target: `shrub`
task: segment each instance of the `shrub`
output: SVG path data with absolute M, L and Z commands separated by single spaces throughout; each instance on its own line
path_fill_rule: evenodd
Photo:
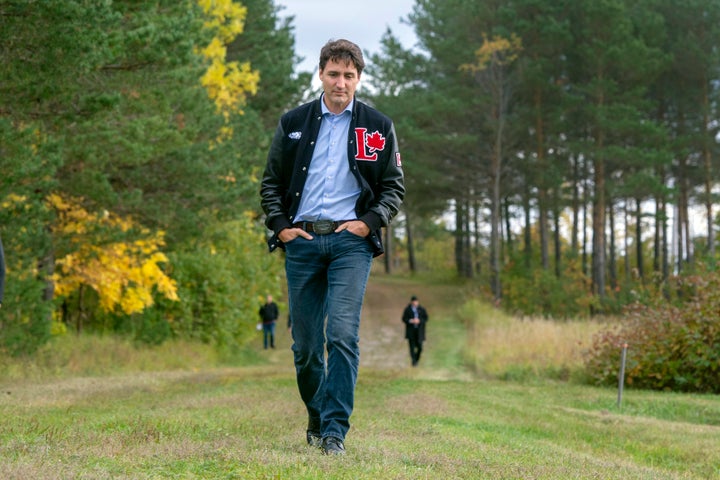
M 596 384 L 616 384 L 622 345 L 628 343 L 625 379 L 628 386 L 660 390 L 720 393 L 720 288 L 720 274 L 710 273 L 703 276 L 687 277 L 677 284 L 686 296 L 686 301 L 679 305 L 645 305 L 635 304 L 627 308 L 625 317 L 622 322 L 609 327 L 595 336 L 585 364 L 588 375 Z
M 207 242 L 191 250 L 171 253 L 172 273 L 178 284 L 179 303 L 160 299 L 158 303 L 171 327 L 173 335 L 183 339 L 195 339 L 214 344 L 222 350 L 236 351 L 254 336 L 258 309 L 268 293 L 280 298 L 282 257 L 280 253 L 269 254 L 264 239 L 264 230 L 258 229 L 249 217 L 236 221 L 208 227 L 206 232 Z
M 522 262 L 515 261 L 510 263 L 502 274 L 503 288 L 503 295 L 502 304 L 504 309 L 512 314 L 517 314 L 525 316 L 540 316 L 554 318 L 575 318 L 587 316 L 593 299 L 587 284 L 587 280 L 578 267 L 577 262 L 568 262 L 561 277 L 556 276 L 553 271 L 541 269 L 529 270 L 523 266 Z

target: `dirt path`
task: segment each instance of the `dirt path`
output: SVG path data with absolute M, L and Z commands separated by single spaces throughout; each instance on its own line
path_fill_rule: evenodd
M 360 338 L 361 366 L 376 369 L 395 369 L 409 367 L 409 354 L 407 342 L 404 337 L 404 325 L 401 320 L 402 312 L 409 300 L 410 294 L 406 294 L 403 288 L 393 287 L 383 282 L 372 279 L 368 282 L 361 320 Z
M 373 272 L 368 283 L 363 307 L 360 336 L 361 352 L 361 366 L 377 369 L 403 369 L 410 366 L 410 360 L 407 342 L 404 337 L 404 325 L 401 320 L 403 310 L 409 302 L 412 295 L 417 295 L 420 301 L 428 310 L 430 318 L 430 334 L 438 332 L 438 319 L 442 316 L 451 315 L 458 306 L 462 293 L 456 286 L 445 284 L 431 285 L 424 281 L 408 278 L 389 277 L 383 273 Z M 438 338 L 428 338 L 429 344 Z
M 426 346 L 431 347 L 438 342 L 437 336 L 441 327 L 441 317 L 452 315 L 457 307 L 462 294 L 456 287 L 445 284 L 430 285 L 426 282 L 413 279 L 387 276 L 382 272 L 373 272 L 368 283 L 362 313 L 360 333 L 361 368 L 381 370 L 402 370 L 410 368 L 410 359 L 407 342 L 404 337 L 404 326 L 401 320 L 402 312 L 412 295 L 417 295 L 421 303 L 428 309 L 430 317 L 430 336 Z M 267 354 L 273 364 L 292 365 L 290 350 L 283 347 L 292 345 L 290 335 L 279 324 L 277 340 L 280 348 Z

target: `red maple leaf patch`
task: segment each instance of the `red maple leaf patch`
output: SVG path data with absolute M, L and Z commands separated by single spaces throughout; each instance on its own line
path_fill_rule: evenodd
M 383 151 L 385 144 L 385 138 L 378 132 L 380 131 L 376 131 L 371 134 L 368 134 L 366 138 L 366 144 L 370 152 L 377 151 Z

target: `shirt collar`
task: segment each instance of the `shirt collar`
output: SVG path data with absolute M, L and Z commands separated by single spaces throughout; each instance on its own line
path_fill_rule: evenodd
M 321 106 L 321 112 L 323 116 L 327 114 L 331 115 L 335 115 L 335 114 L 330 111 L 326 105 L 324 101 L 324 96 L 325 94 L 323 93 L 320 100 Z M 341 115 L 345 113 L 346 112 L 350 112 L 352 115 L 352 111 L 354 106 L 355 99 L 353 98 L 349 104 L 348 104 L 344 110 L 344 111 L 337 115 Z

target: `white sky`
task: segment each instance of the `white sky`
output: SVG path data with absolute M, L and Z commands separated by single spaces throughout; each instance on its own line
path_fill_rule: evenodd
M 297 70 L 313 72 L 317 66 L 320 49 L 330 39 L 346 38 L 359 45 L 364 53 L 376 53 L 380 51 L 380 39 L 389 26 L 393 33 L 407 49 L 413 47 L 416 41 L 412 28 L 400 22 L 400 18 L 405 18 L 412 10 L 415 0 L 276 0 L 276 5 L 284 7 L 278 15 L 283 18 L 294 16 L 295 49 L 297 54 L 304 58 Z

